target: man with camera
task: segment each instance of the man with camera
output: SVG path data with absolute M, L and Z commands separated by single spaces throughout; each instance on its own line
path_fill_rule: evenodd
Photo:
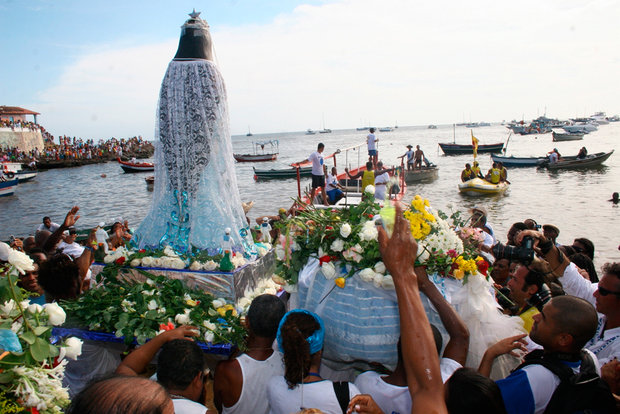
M 540 232 L 526 231 L 519 234 L 518 239 L 524 236 L 534 237 L 534 249 L 540 253 L 549 264 L 554 275 L 558 277 L 566 293 L 586 300 L 595 306 L 598 313 L 598 323 L 595 335 L 587 342 L 586 347 L 595 354 L 602 365 L 616 358 L 620 358 L 620 263 L 606 263 L 603 268 L 604 273 L 598 284 L 592 283 L 581 276 L 575 264 L 570 262 L 558 248 Z

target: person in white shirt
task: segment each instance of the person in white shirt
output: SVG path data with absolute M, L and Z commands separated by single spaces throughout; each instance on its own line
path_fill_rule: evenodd
M 36 230 L 37 232 L 45 230 L 50 232 L 51 233 L 55 232 L 60 226 L 60 225 L 51 221 L 50 217 L 46 216 L 42 219 L 42 224 L 38 226 Z
M 386 198 L 387 188 L 389 184 L 390 179 L 389 172 L 393 171 L 393 169 L 383 169 L 383 164 L 380 160 L 377 164 L 377 168 L 375 174 L 375 179 L 374 183 L 375 189 L 375 200 L 385 200 Z
M 412 150 L 413 146 L 411 145 L 407 145 L 406 147 L 408 148 L 407 152 L 398 158 L 405 158 L 406 156 L 406 161 L 407 170 L 409 171 L 413 169 L 414 163 L 414 151 Z
M 326 187 L 326 192 L 329 199 L 329 203 L 333 205 L 337 203 L 341 199 L 345 196 L 343 192 L 344 188 L 339 183 L 337 176 L 337 167 L 332 167 L 331 173 L 327 176 Z
M 71 228 L 63 232 L 63 240 L 57 245 L 57 249 L 70 256 L 74 258 L 74 259 L 80 257 L 84 251 L 84 247 L 81 245 L 75 242 L 77 235 L 76 228 Z
M 378 155 L 377 144 L 378 140 L 374 134 L 376 128 L 370 128 L 369 133 L 367 137 L 367 145 L 368 149 L 369 161 L 373 163 L 373 166 L 377 166 L 378 159 Z
M 325 190 L 324 160 L 322 154 L 324 150 L 324 143 L 319 143 L 317 147 L 317 151 L 313 152 L 306 161 L 310 161 L 312 164 L 312 187 L 310 197 L 310 202 L 313 203 L 315 194 L 317 188 L 321 188 L 323 200 L 323 204 L 327 204 L 327 196 Z

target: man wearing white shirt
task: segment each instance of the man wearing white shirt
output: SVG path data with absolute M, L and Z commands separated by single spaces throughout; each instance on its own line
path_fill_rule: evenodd
M 42 219 L 42 224 L 38 226 L 37 231 L 36 229 L 37 232 L 45 230 L 50 232 L 51 233 L 55 232 L 60 226 L 60 225 L 51 221 L 50 217 L 46 216 Z
M 376 128 L 370 128 L 369 133 L 367 137 L 367 143 L 369 159 L 373 164 L 373 166 L 377 166 L 378 157 L 377 144 L 378 140 L 374 133 Z
M 58 244 L 57 249 L 70 256 L 74 258 L 74 259 L 80 257 L 84 251 L 84 247 L 79 244 L 75 242 L 77 235 L 75 228 L 72 228 L 63 232 L 63 240 Z

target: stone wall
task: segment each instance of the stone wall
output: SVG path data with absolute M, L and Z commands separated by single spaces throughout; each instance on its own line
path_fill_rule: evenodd
M 41 133 L 39 130 L 33 131 L 27 128 L 18 128 L 16 127 L 14 131 L 10 128 L 0 128 L 0 147 L 1 149 L 17 147 L 21 150 L 27 152 L 34 149 L 36 147 L 42 150 L 44 147 L 44 141 Z

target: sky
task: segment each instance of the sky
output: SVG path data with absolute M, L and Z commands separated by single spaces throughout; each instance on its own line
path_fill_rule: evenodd
M 620 24 L 620 0 L 523 0 L 516 2 L 489 0 L 458 1 L 454 0 L 282 0 L 154 1 L 0 0 L 0 105 L 19 106 L 42 113 L 38 120 L 53 134 L 97 139 L 140 135 L 153 140 L 158 92 L 168 64 L 175 54 L 182 25 L 194 7 L 210 25 L 218 65 L 226 83 L 232 134 L 280 132 L 327 128 L 340 129 L 371 125 L 376 126 L 443 124 L 467 121 L 527 120 L 542 115 L 563 119 L 605 111 L 609 115 L 620 114 Z

